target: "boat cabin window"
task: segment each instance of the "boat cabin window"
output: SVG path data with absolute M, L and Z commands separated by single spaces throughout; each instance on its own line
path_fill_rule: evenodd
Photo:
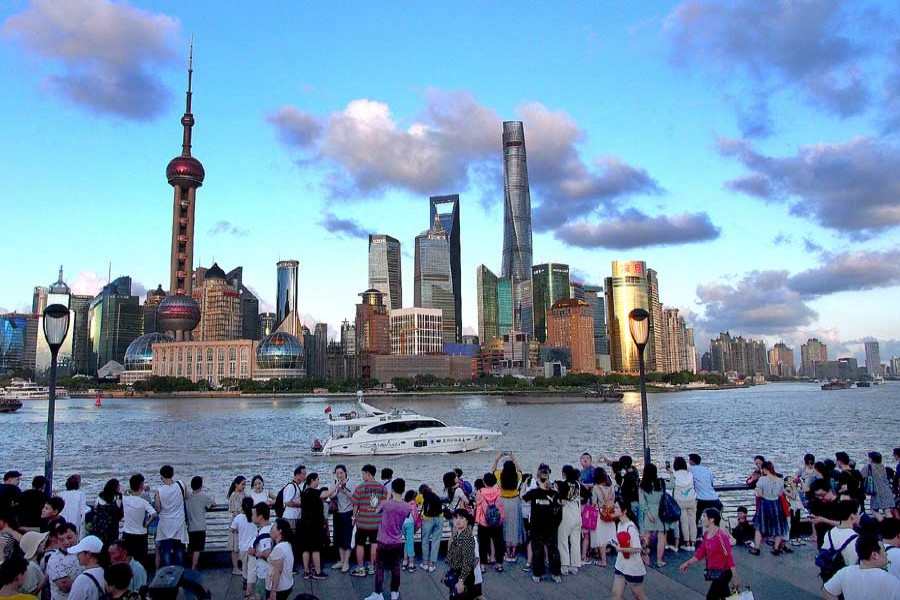
M 434 420 L 422 420 L 418 421 L 396 421 L 378 425 L 369 429 L 366 433 L 373 434 L 403 433 L 423 428 L 436 428 L 447 427 L 442 422 Z

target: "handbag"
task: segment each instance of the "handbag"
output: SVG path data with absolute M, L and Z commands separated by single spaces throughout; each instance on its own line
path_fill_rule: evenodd
M 743 590 L 740 588 L 735 588 L 733 594 L 726 599 L 729 600 L 755 600 L 754 594 L 749 588 Z
M 581 512 L 582 522 L 582 529 L 590 531 L 595 531 L 597 528 L 599 513 L 598 509 L 594 505 L 589 503 L 584 505 Z
M 610 503 L 605 505 L 600 513 L 600 520 L 604 522 L 614 522 L 616 519 L 614 515 L 615 509 L 614 504 Z
M 786 518 L 790 518 L 791 514 L 790 504 L 786 495 L 782 494 L 779 498 L 782 510 Z
M 659 505 L 658 516 L 663 523 L 674 523 L 679 521 L 681 516 L 681 509 L 674 497 L 673 497 L 664 490 Z
M 704 579 L 707 581 L 720 581 L 725 578 L 725 569 L 710 569 L 708 568 L 704 570 Z

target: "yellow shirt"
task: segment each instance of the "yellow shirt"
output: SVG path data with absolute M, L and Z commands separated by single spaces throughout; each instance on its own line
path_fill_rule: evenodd
M 0 596 L 3 600 L 37 600 L 36 596 L 27 594 L 19 594 L 12 596 Z
M 522 474 L 519 470 L 516 473 L 517 478 L 516 483 L 516 489 L 510 490 L 503 489 L 502 485 L 500 485 L 501 495 L 502 498 L 514 498 L 520 496 L 518 489 L 520 482 L 521 484 Z M 497 469 L 494 473 L 499 483 L 500 479 L 501 471 Z

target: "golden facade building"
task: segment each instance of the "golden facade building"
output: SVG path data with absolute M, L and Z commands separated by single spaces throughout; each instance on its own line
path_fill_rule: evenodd
M 641 308 L 650 311 L 650 294 L 646 264 L 642 261 L 612 261 L 612 277 L 606 278 L 604 288 L 606 303 L 611 369 L 616 372 L 635 373 L 639 371 L 638 350 L 631 337 L 628 316 L 632 309 Z M 645 353 L 649 350 L 649 343 Z
M 224 341 L 241 339 L 243 330 L 243 318 L 240 291 L 231 286 L 227 281 L 225 272 L 215 263 L 210 269 L 206 270 L 202 277 L 202 281 L 195 290 L 193 295 L 200 307 L 201 318 L 196 337 L 203 341 Z
M 595 373 L 596 369 L 594 342 L 594 317 L 592 309 L 586 301 L 574 298 L 559 301 L 553 304 L 547 314 L 547 341 L 549 346 L 567 348 L 571 350 L 572 373 Z
M 206 380 L 212 388 L 218 388 L 224 379 L 253 379 L 256 374 L 256 365 L 255 361 L 257 342 L 252 340 L 231 340 L 229 341 L 203 341 L 156 343 L 152 345 L 152 375 L 159 377 L 185 377 L 195 383 L 201 380 Z

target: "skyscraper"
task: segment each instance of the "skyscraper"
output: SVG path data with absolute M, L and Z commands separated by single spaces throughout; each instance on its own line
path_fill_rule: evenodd
M 516 285 L 514 290 L 515 312 L 515 328 L 527 334 L 530 338 L 534 338 L 534 313 L 533 290 L 533 282 L 529 280 L 520 282 Z
M 356 347 L 356 327 L 354 323 L 350 323 L 346 318 L 341 324 L 340 335 L 341 336 L 340 343 L 343 354 L 347 356 L 353 356 L 357 354 Z
M 805 344 L 801 345 L 801 375 L 805 377 L 812 378 L 817 377 L 816 370 L 816 363 L 827 362 L 827 346 L 819 341 L 817 338 L 809 338 Z
M 502 136 L 504 163 L 504 229 L 501 277 L 511 277 L 515 283 L 531 279 L 532 249 L 531 205 L 523 122 L 511 121 L 502 124 Z
M 259 333 L 260 339 L 265 337 L 276 331 L 278 322 L 276 313 L 266 312 L 258 314 Z
M 205 272 L 202 282 L 194 293 L 195 298 L 201 307 L 201 319 L 198 331 L 199 340 L 207 342 L 212 341 L 224 341 L 241 339 L 243 331 L 243 317 L 240 292 L 229 284 L 225 273 L 215 262 L 212 267 Z
M 593 329 L 594 317 L 590 306 L 586 301 L 574 298 L 567 298 L 555 302 L 547 314 L 547 340 L 549 347 L 568 348 L 571 352 L 571 364 L 573 373 L 596 373 L 596 362 L 594 348 L 594 334 Z
M 710 351 L 712 366 L 712 370 L 722 373 L 735 372 L 740 377 L 759 375 L 769 375 L 769 365 L 768 354 L 765 342 L 761 340 L 746 339 L 741 336 L 733 337 L 727 331 L 719 334 L 718 338 L 710 341 Z
M 324 379 L 326 375 L 326 358 L 328 342 L 328 327 L 326 323 L 317 323 L 314 329 L 315 347 L 314 358 L 314 372 L 312 376 L 317 378 Z
M 789 378 L 795 376 L 794 365 L 794 357 L 793 350 L 787 346 L 783 341 L 775 344 L 773 348 L 768 351 L 770 373 L 781 378 Z
M 497 281 L 498 328 L 501 338 L 512 331 L 519 331 L 516 327 L 515 310 L 516 309 L 515 296 L 516 286 L 511 277 L 501 277 Z M 532 332 L 526 332 L 530 338 Z
M 261 339 L 259 324 L 259 300 L 251 290 L 243 284 L 243 267 L 237 267 L 226 274 L 226 279 L 231 287 L 238 291 L 240 298 L 240 302 L 242 317 L 242 330 L 240 339 L 246 339 L 257 340 Z
M 192 281 L 196 191 L 204 183 L 205 171 L 200 161 L 191 155 L 192 129 L 195 122 L 191 109 L 192 93 L 192 45 L 188 73 L 188 85 L 186 95 L 186 109 L 181 121 L 183 128 L 182 154 L 169 162 L 166 172 L 168 182 L 174 189 L 173 215 L 170 268 L 170 296 L 161 302 L 157 311 L 159 329 L 171 334 L 178 341 L 189 341 L 200 319 L 199 307 L 192 297 Z
M 391 236 L 380 234 L 369 234 L 369 288 L 377 289 L 385 295 L 385 303 L 389 310 L 401 308 L 403 300 L 402 293 L 401 246 L 399 241 Z
M 649 291 L 646 264 L 642 261 L 612 261 L 612 276 L 605 280 L 605 295 L 609 336 L 609 348 L 612 371 L 634 373 L 639 371 L 637 348 L 630 335 L 628 316 L 631 310 L 639 307 L 649 311 Z
M 77 374 L 90 374 L 89 367 L 90 350 L 89 343 L 89 309 L 93 297 L 89 295 L 80 295 L 72 294 L 70 300 L 70 306 L 72 319 L 70 327 L 72 328 L 72 373 Z M 154 323 L 155 321 L 155 310 L 154 312 Z
M 299 260 L 281 260 L 277 264 L 277 287 L 276 308 L 277 330 L 296 336 L 300 336 L 300 321 L 298 311 L 298 280 Z
M 434 196 L 430 197 L 430 222 L 433 223 L 438 218 L 442 226 L 447 233 L 450 251 L 450 263 L 455 312 L 457 316 L 456 325 L 456 343 L 462 342 L 462 327 L 461 316 L 462 312 L 461 295 L 461 243 L 459 195 Z
M 478 333 L 479 339 L 483 344 L 499 336 L 498 292 L 497 288 L 498 280 L 496 275 L 483 264 L 476 267 L 476 286 L 478 321 Z
M 543 344 L 547 339 L 546 316 L 552 305 L 559 301 L 570 297 L 570 277 L 568 265 L 557 263 L 545 263 L 531 267 L 532 276 L 531 278 L 532 286 L 534 338 Z
M 414 307 L 441 309 L 443 314 L 444 343 L 455 343 L 457 338 L 457 315 L 453 293 L 450 260 L 450 249 L 448 237 L 437 216 L 432 227 L 415 238 Z
M 867 372 L 870 377 L 883 376 L 883 371 L 880 356 L 879 342 L 874 340 L 864 342 L 865 352 L 865 360 Z
M 111 360 L 123 364 L 127 347 L 140 335 L 141 311 L 139 297 L 131 295 L 132 279 L 126 276 L 118 278 L 105 286 L 91 302 L 89 312 L 89 339 L 90 349 L 89 372 L 93 374 Z
M 383 295 L 379 290 L 369 289 L 359 295 L 362 299 L 356 306 L 355 326 L 356 342 L 356 353 L 361 357 L 358 363 L 359 369 L 359 375 L 364 378 L 372 377 L 373 355 L 387 355 L 391 353 L 390 325 L 389 312 L 383 301 Z
M 26 316 L 14 313 L 0 315 L 0 375 L 13 374 L 25 368 L 25 344 L 27 327 Z
M 591 307 L 594 315 L 594 332 L 595 356 L 609 355 L 609 344 L 606 329 L 606 314 L 605 299 L 602 286 L 584 285 L 585 299 Z
M 648 295 L 650 319 L 649 320 L 649 340 L 645 352 L 646 367 L 649 372 L 661 371 L 660 358 L 663 352 L 663 337 L 660 331 L 662 320 L 662 306 L 659 297 L 659 288 L 658 275 L 656 271 L 652 269 L 647 269 L 647 275 Z

